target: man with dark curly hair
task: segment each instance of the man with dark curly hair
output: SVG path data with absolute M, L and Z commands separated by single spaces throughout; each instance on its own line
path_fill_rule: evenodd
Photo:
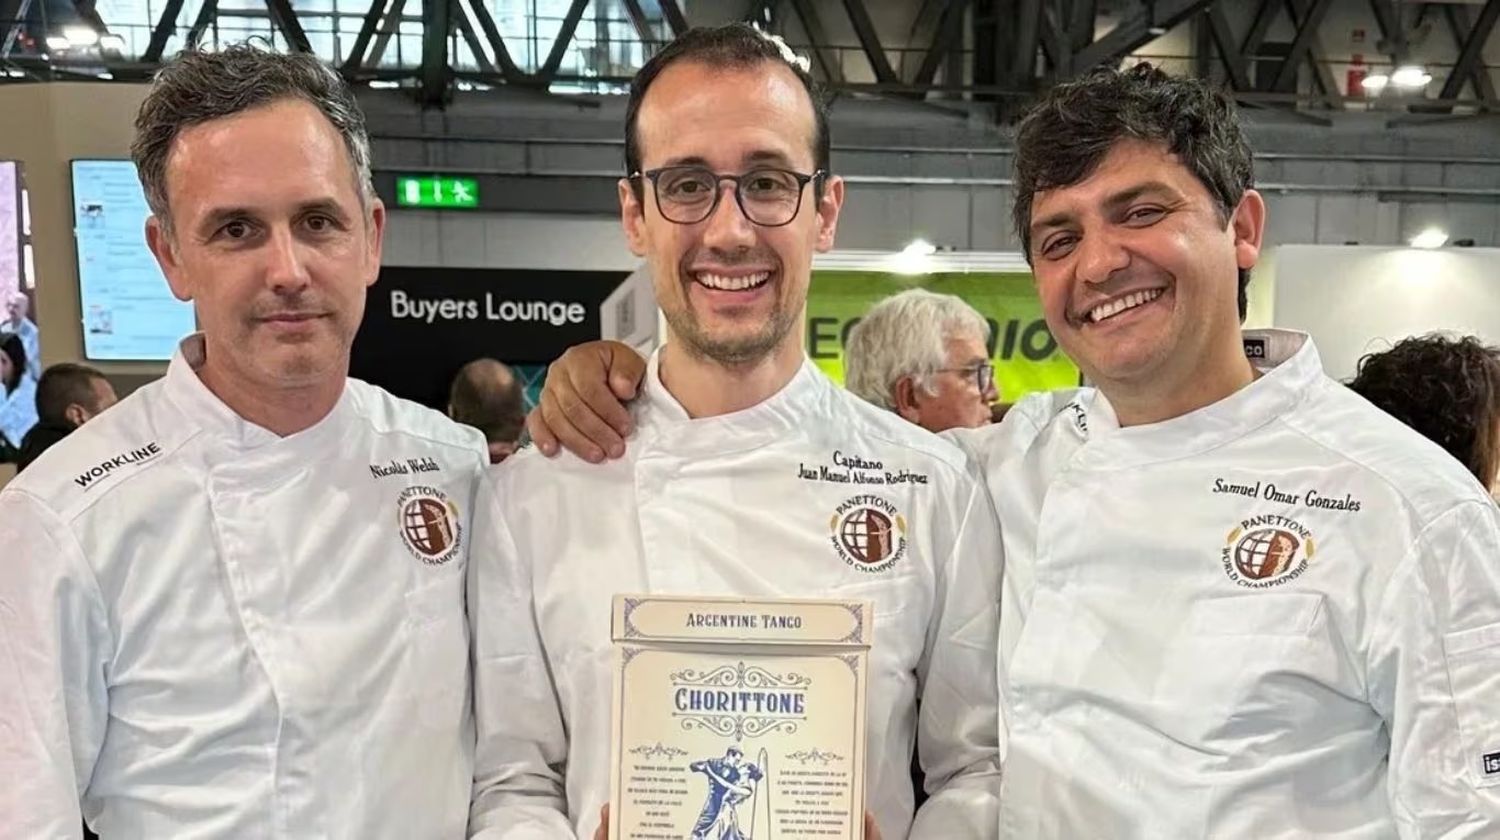
M 1356 377 L 1349 383 L 1351 388 L 1369 401 L 1428 438 L 1461 462 L 1486 488 L 1493 488 L 1500 468 L 1500 348 L 1488 346 L 1475 336 L 1454 337 L 1436 333 L 1403 339 L 1387 351 L 1365 355 L 1360 361 Z

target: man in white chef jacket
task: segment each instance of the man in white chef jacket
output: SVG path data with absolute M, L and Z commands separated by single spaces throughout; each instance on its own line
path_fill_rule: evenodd
M 611 596 L 624 592 L 871 599 L 876 622 L 869 685 L 867 795 L 878 837 L 994 838 L 998 776 L 994 645 L 1000 569 L 998 535 L 983 484 L 970 476 L 961 451 L 838 389 L 803 356 L 800 325 L 814 252 L 830 248 L 844 191 L 841 179 L 828 174 L 827 120 L 806 72 L 781 44 L 742 24 L 687 33 L 654 57 L 635 79 L 627 124 L 627 176 L 619 185 L 623 224 L 632 250 L 647 260 L 668 326 L 668 342 L 652 359 L 633 417 L 630 454 L 602 468 L 570 455 L 554 463 L 529 450 L 510 458 L 495 474 L 500 514 L 480 538 L 498 549 L 475 553 L 472 592 L 478 737 L 471 836 L 489 838 L 603 837 L 599 809 L 610 797 Z M 840 539 L 854 520 L 898 523 L 889 541 Z M 916 810 L 909 770 L 914 742 L 925 770 L 929 799 Z
M 1310 337 L 1286 331 L 1241 331 L 1245 282 L 1261 248 L 1265 206 L 1252 184 L 1252 159 L 1231 102 L 1201 84 L 1138 68 L 1097 74 L 1050 91 L 1017 131 L 1017 222 L 1052 334 L 1097 387 L 1024 399 L 997 428 L 957 434 L 981 464 L 1002 522 L 1006 562 L 1000 647 L 1003 715 L 1008 731 L 1001 810 L 1001 836 L 1019 838 L 1500 838 L 1500 512 L 1461 464 L 1325 375 Z M 574 354 L 555 382 L 632 378 L 633 361 L 616 348 L 596 347 Z M 589 413 L 557 428 L 571 436 L 600 417 Z M 605 414 L 614 408 L 597 387 L 587 392 Z
M 1001 646 L 1008 743 L 1001 832 L 1014 837 L 1482 838 L 1500 834 L 1500 512 L 1461 465 L 1324 374 L 1311 338 L 1289 331 L 1240 331 L 1246 274 L 1261 250 L 1265 206 L 1252 187 L 1252 160 L 1231 102 L 1202 84 L 1144 68 L 1096 75 L 1052 90 L 1018 128 L 1016 220 L 1050 329 L 1096 388 L 1026 400 L 997 429 L 966 440 L 983 467 L 1004 525 L 1007 563 Z
M 166 373 L 48 451 L 0 494 L 0 633 L 5 653 L 0 656 L 0 836 L 35 840 L 80 836 L 80 817 L 105 838 L 455 838 L 465 834 L 473 746 L 464 597 L 471 516 L 486 460 L 483 439 L 433 412 L 347 377 L 350 345 L 379 266 L 384 210 L 371 191 L 364 120 L 347 86 L 311 55 L 277 55 L 235 46 L 219 53 L 187 53 L 162 71 L 141 108 L 133 154 L 153 210 L 146 237 L 177 297 L 193 302 L 202 331 L 183 340 Z

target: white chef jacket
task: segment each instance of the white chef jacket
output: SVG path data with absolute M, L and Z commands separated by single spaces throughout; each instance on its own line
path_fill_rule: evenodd
M 471 589 L 478 738 L 471 836 L 496 838 L 591 838 L 609 794 L 612 651 L 610 620 L 612 595 L 633 592 L 760 597 L 843 597 L 872 599 L 875 623 L 868 689 L 867 802 L 886 838 L 994 838 L 997 824 L 998 736 L 994 658 L 1000 566 L 999 541 L 988 496 L 957 448 L 840 390 L 807 361 L 787 386 L 760 405 L 724 416 L 694 419 L 662 388 L 653 356 L 641 396 L 632 407 L 636 429 L 621 460 L 593 466 L 566 453 L 549 462 L 530 449 L 513 456 L 492 473 L 504 515 L 493 519 L 495 549 L 475 548 Z M 879 497 L 907 520 L 904 546 L 893 561 L 865 571 L 833 545 L 829 526 L 841 504 L 863 494 Z M 914 735 L 932 796 L 914 817 L 910 764 Z M 832 475 L 879 477 L 883 484 L 837 483 Z
M 1041 840 L 1219 838 L 1500 838 L 1500 511 L 1469 474 L 1441 450 L 1324 375 L 1313 343 L 1300 333 L 1248 332 L 1246 346 L 1265 351 L 1264 377 L 1224 400 L 1171 421 L 1122 429 L 1104 395 L 1090 389 L 1024 400 L 997 428 L 959 436 L 981 462 L 1002 520 L 1006 561 L 1001 634 L 1002 712 L 1009 726 L 1001 809 L 1002 837 Z
M 0 496 L 0 838 L 23 840 L 78 837 L 80 812 L 108 840 L 215 838 L 453 838 L 464 836 L 472 768 L 465 592 L 469 518 L 487 459 L 480 434 L 353 379 L 330 414 L 311 428 L 283 439 L 240 418 L 208 391 L 192 369 L 203 359 L 201 335 L 185 340 L 163 379 L 144 387 L 43 454 Z

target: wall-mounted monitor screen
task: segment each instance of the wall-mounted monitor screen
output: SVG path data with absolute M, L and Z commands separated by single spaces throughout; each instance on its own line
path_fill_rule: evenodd
M 85 357 L 91 360 L 169 360 L 181 338 L 196 329 L 192 306 L 174 298 L 144 239 L 144 223 L 150 212 L 133 163 L 128 160 L 73 160 L 72 165 L 72 191 Z

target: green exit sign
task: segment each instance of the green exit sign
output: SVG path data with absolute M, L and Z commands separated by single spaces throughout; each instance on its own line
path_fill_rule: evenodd
M 397 176 L 396 183 L 397 205 L 402 207 L 472 209 L 479 207 L 479 193 L 477 180 L 472 178 L 440 176 Z

